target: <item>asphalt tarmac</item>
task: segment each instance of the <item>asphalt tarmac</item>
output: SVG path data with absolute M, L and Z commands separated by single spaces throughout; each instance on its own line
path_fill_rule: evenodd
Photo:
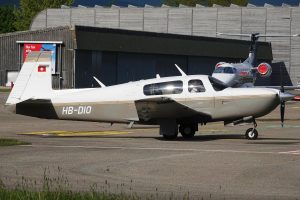
M 47 177 L 53 178 L 62 177 L 67 180 L 73 190 L 90 190 L 91 188 L 116 192 L 138 193 L 140 195 L 153 195 L 158 198 L 185 197 L 192 199 L 300 199 L 300 102 L 288 103 L 286 107 L 286 121 L 283 129 L 280 124 L 278 108 L 270 114 L 257 121 L 258 125 L 259 138 L 254 141 L 245 140 L 244 133 L 251 125 L 228 127 L 224 127 L 222 123 L 215 123 L 199 127 L 199 131 L 193 139 L 184 139 L 180 137 L 173 141 L 165 141 L 158 134 L 158 127 L 134 125 L 132 129 L 128 129 L 126 124 L 113 125 L 104 123 L 51 120 L 34 118 L 13 114 L 6 110 L 3 105 L 9 93 L 0 93 L 0 138 L 14 138 L 32 143 L 32 145 L 4 147 L 0 147 L 0 179 L 7 187 L 13 187 L 25 180 L 41 182 L 43 179 L 45 170 Z

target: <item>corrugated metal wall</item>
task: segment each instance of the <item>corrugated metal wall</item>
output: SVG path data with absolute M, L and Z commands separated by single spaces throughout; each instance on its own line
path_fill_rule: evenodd
M 291 34 L 300 33 L 300 7 L 215 7 L 211 8 L 203 7 L 187 8 L 189 7 L 177 8 L 166 7 L 158 8 L 153 8 L 149 7 L 141 8 L 136 8 L 132 7 L 126 8 L 119 8 L 115 6 L 111 8 L 100 8 L 102 7 L 88 8 L 56 9 L 49 9 L 40 13 L 36 17 L 32 24 L 31 29 L 33 30 L 61 25 L 77 25 L 114 28 L 120 28 L 124 29 L 168 33 L 174 33 L 188 35 L 210 36 L 211 37 L 216 36 L 216 32 L 237 33 L 247 33 L 258 32 L 264 34 Z M 298 66 L 300 62 L 300 38 L 267 38 L 266 41 L 272 42 L 274 58 L 274 62 L 284 62 L 294 84 L 300 81 L 300 66 Z M 243 38 L 235 37 L 238 40 Z
M 74 58 L 73 54 L 74 44 L 75 39 L 72 32 L 69 27 L 58 27 L 56 28 L 51 28 L 43 30 L 34 31 L 18 32 L 0 35 L 0 58 L 0 85 L 4 85 L 6 81 L 6 75 L 7 71 L 18 71 L 21 65 L 19 57 L 19 44 L 16 43 L 16 41 L 63 41 L 62 48 L 62 76 L 64 80 L 62 82 L 62 87 L 68 88 L 73 86 L 73 62 Z M 59 48 L 56 50 L 59 51 Z

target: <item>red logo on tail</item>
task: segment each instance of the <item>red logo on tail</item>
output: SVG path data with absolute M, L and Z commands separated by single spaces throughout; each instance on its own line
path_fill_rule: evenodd
M 41 65 L 39 66 L 38 67 L 38 72 L 46 72 L 47 66 Z

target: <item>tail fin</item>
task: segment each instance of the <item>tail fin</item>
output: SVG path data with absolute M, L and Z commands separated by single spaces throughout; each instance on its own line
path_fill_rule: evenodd
M 24 63 L 18 76 L 14 86 L 7 100 L 6 105 L 12 105 L 30 99 L 43 98 L 49 95 L 52 91 L 51 67 L 51 52 L 30 52 L 27 57 Z

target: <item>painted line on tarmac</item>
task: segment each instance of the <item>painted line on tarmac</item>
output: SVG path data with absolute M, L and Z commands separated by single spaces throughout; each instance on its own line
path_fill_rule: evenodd
M 195 152 L 199 152 L 218 153 L 233 153 L 252 154 L 276 154 L 274 155 L 283 154 L 292 154 L 290 153 L 283 152 L 263 151 L 256 151 L 230 150 L 222 149 L 218 150 L 214 149 L 211 150 L 207 149 L 190 149 L 170 148 L 165 148 L 145 147 L 131 147 L 111 146 L 102 147 L 96 146 L 84 146 L 54 145 L 19 145 L 22 146 L 26 147 L 43 148 L 73 148 L 92 149 L 97 149 L 101 150 L 101 149 L 105 150 L 109 149 L 120 150 L 150 150 L 169 151 L 173 151 L 188 152 L 186 151 Z M 297 153 L 293 153 L 293 155 L 300 155 L 300 151 L 295 152 Z
M 25 135 L 44 136 L 50 136 L 63 137 L 72 137 L 89 136 L 100 136 L 111 135 L 115 135 L 128 134 L 132 132 L 118 131 L 74 131 L 76 132 L 68 131 L 40 131 L 42 132 L 37 132 L 21 133 L 18 135 Z
M 296 150 L 295 151 L 291 151 L 281 152 L 278 153 L 282 154 L 289 154 L 296 155 L 300 155 L 300 150 Z
M 283 128 L 300 128 L 300 125 L 291 125 L 285 124 Z M 278 128 L 282 129 L 281 125 L 268 125 L 264 127 L 271 128 Z

